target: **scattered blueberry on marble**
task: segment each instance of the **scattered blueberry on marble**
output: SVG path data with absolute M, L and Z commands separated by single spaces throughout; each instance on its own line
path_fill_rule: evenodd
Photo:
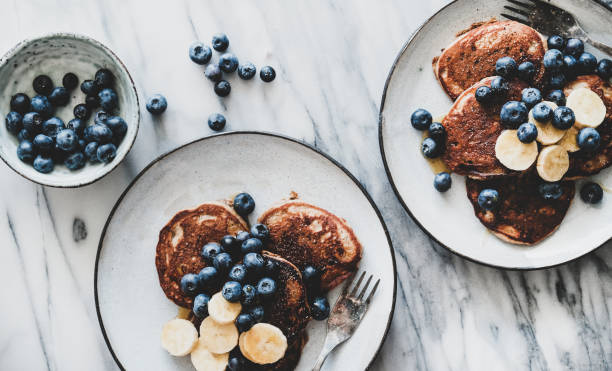
M 434 187 L 437 191 L 441 192 L 445 192 L 449 190 L 451 187 L 452 183 L 452 179 L 449 173 L 447 172 L 441 172 L 437 174 L 436 174 L 434 178 Z
M 231 91 L 231 86 L 229 82 L 225 80 L 220 80 L 215 84 L 214 89 L 214 90 L 217 95 L 221 97 L 225 97 L 229 95 Z
M 153 94 L 148 100 L 146 104 L 146 108 L 151 114 L 155 115 L 159 115 L 163 113 L 167 108 L 167 100 L 163 95 L 159 94 Z
M 255 206 L 255 202 L 251 195 L 247 193 L 240 193 L 236 195 L 233 201 L 233 206 L 236 211 L 239 215 L 245 216 L 249 214 L 254 210 Z
M 276 73 L 274 69 L 270 66 L 265 66 L 261 68 L 260 73 L 260 77 L 262 81 L 266 82 L 270 82 L 274 80 L 276 76 Z
M 598 184 L 593 182 L 587 182 L 581 187 L 580 194 L 581 198 L 585 203 L 592 204 L 596 204 L 602 201 L 603 195 L 603 191 L 602 187 Z
M 205 77 L 214 82 L 219 82 L 222 78 L 222 72 L 218 64 L 214 63 L 207 65 L 204 72 L 205 76 Z
M 238 75 L 241 79 L 245 80 L 249 80 L 253 78 L 255 76 L 256 72 L 256 67 L 253 63 L 249 62 L 244 62 L 246 63 L 241 64 L 238 69 Z
M 520 64 L 519 63 L 518 70 L 518 77 L 522 80 L 526 82 L 531 82 L 533 79 L 536 73 L 536 69 L 535 65 L 531 62 L 527 61 Z
M 50 77 L 46 75 L 40 75 L 36 77 L 35 77 L 33 81 L 33 85 L 34 91 L 38 94 L 45 96 L 48 96 L 52 91 L 54 86 L 52 81 Z
M 596 150 L 599 146 L 601 141 L 601 137 L 599 133 L 596 129 L 587 127 L 580 130 L 577 136 L 577 141 L 578 147 L 582 150 L 589 152 Z
M 222 52 L 226 50 L 228 48 L 229 44 L 229 40 L 226 34 L 222 33 L 218 33 L 213 36 L 212 41 L 213 48 L 217 51 Z
M 10 109 L 23 115 L 23 114 L 27 113 L 30 108 L 30 99 L 27 94 L 21 93 L 17 93 L 11 97 L 10 104 Z
M 220 69 L 224 72 L 227 73 L 233 73 L 238 67 L 238 60 L 236 56 L 234 54 L 230 53 L 224 53 L 224 54 L 220 56 L 218 64 Z
M 541 196 L 545 200 L 555 200 L 559 199 L 562 195 L 563 191 L 561 186 L 558 182 L 554 182 L 550 183 L 546 182 L 542 183 L 538 186 L 538 190 Z
M 478 203 L 481 208 L 486 211 L 492 210 L 496 207 L 499 202 L 499 194 L 497 190 L 491 189 L 483 189 L 479 194 L 478 199 Z
M 412 113 L 410 121 L 413 127 L 418 130 L 424 130 L 428 129 L 432 122 L 432 115 L 426 109 L 419 108 Z
M 212 113 L 208 118 L 208 124 L 209 128 L 215 131 L 219 131 L 223 130 L 226 124 L 226 120 L 224 116 L 222 114 L 218 113 Z
M 524 143 L 530 143 L 536 140 L 538 134 L 537 127 L 533 123 L 527 122 L 520 125 L 517 130 L 517 136 L 520 141 Z
M 71 90 L 75 89 L 78 85 L 78 77 L 73 73 L 70 72 L 65 74 L 62 80 L 63 87 L 67 89 L 67 90 Z
M 212 50 L 208 46 L 201 42 L 197 41 L 192 44 L 189 49 L 189 56 L 192 61 L 197 64 L 203 65 L 209 62 L 212 56 Z

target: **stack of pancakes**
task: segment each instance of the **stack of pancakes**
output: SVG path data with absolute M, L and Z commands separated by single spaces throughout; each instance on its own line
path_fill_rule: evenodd
M 560 199 L 544 201 L 539 194 L 538 186 L 542 181 L 533 167 L 524 172 L 512 171 L 502 165 L 495 156 L 495 144 L 502 130 L 499 114 L 504 101 L 485 106 L 477 102 L 474 93 L 478 87 L 489 84 L 495 74 L 495 63 L 499 57 L 510 56 L 519 64 L 526 61 L 532 62 L 537 70 L 532 86 L 542 89 L 542 84 L 545 71 L 542 60 L 547 48 L 546 41 L 537 31 L 525 25 L 512 21 L 497 21 L 493 20 L 476 25 L 458 35 L 458 39 L 433 60 L 434 72 L 442 87 L 455 103 L 442 121 L 447 133 L 447 144 L 442 159 L 451 171 L 466 176 L 468 197 L 479 220 L 496 235 L 506 241 L 517 244 L 529 245 L 537 243 L 552 233 L 563 220 L 575 193 L 573 180 L 596 174 L 612 163 L 612 86 L 597 75 L 580 76 L 568 83 L 563 90 L 566 96 L 574 89 L 585 87 L 591 89 L 600 96 L 607 109 L 605 121 L 596 130 L 601 134 L 601 145 L 595 152 L 578 151 L 570 153 L 570 167 L 561 184 L 564 193 Z M 478 205 L 477 199 L 480 189 L 493 188 L 499 192 L 501 201 L 497 209 L 485 212 Z M 510 80 L 510 91 L 506 100 L 521 100 L 521 91 L 529 85 L 518 79 Z
M 282 203 L 264 212 L 257 222 L 268 225 L 270 237 L 263 254 L 265 258 L 275 260 L 280 266 L 275 297 L 264 304 L 265 312 L 264 322 L 277 326 L 287 338 L 288 347 L 284 357 L 274 364 L 260 366 L 260 370 L 293 370 L 297 364 L 306 341 L 305 327 L 311 319 L 305 286 L 300 272 L 308 265 L 316 267 L 322 273 L 321 288 L 325 292 L 337 286 L 356 270 L 362 254 L 362 248 L 353 231 L 344 220 L 325 210 L 298 200 L 291 200 Z M 207 265 L 200 254 L 203 245 L 209 242 L 219 242 L 224 235 L 235 235 L 241 231 L 249 231 L 248 223 L 234 211 L 229 202 L 213 202 L 204 204 L 194 209 L 179 212 L 161 229 L 156 252 L 156 264 L 161 288 L 169 299 L 181 307 L 191 310 L 194 300 L 180 290 L 180 280 L 185 273 L 197 273 Z

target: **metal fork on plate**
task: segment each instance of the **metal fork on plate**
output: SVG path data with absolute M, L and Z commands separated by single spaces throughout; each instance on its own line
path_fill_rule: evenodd
M 351 291 L 349 291 L 355 276 L 347 283 L 342 293 L 336 302 L 329 316 L 327 323 L 327 335 L 324 343 L 323 348 L 315 365 L 312 371 L 319 371 L 328 355 L 340 344 L 350 338 L 358 326 L 367 311 L 369 304 L 379 285 L 381 279 L 378 279 L 368 296 L 364 298 L 366 292 L 373 278 L 371 274 L 358 295 L 359 288 L 366 274 L 365 270 L 361 275 Z
M 508 14 L 502 13 L 501 15 L 507 18 L 527 25 L 546 35 L 559 35 L 565 38 L 576 38 L 588 43 L 607 54 L 612 56 L 612 47 L 598 41 L 591 39 L 571 13 L 541 0 L 526 0 L 522 1 L 514 0 L 507 0 L 517 7 L 507 5 L 503 7 L 514 14 Z

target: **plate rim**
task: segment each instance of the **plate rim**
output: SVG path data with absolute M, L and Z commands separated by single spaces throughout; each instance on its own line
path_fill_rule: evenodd
M 379 147 L 386 175 L 396 197 L 404 209 L 415 223 L 428 237 L 447 250 L 456 255 L 471 262 L 479 264 L 483 266 L 511 271 L 529 271 L 553 268 L 573 262 L 585 256 L 594 252 L 605 245 L 612 240 L 612 236 L 605 241 L 580 255 L 571 259 L 558 263 L 535 267 L 513 267 L 498 265 L 481 261 L 477 259 L 461 253 L 449 246 L 440 242 L 418 219 L 412 212 L 403 199 L 395 183 L 385 155 L 383 132 L 383 126 L 385 125 L 383 113 L 387 94 L 390 82 L 402 56 L 412 43 L 418 33 L 437 16 L 447 8 L 456 3 L 463 0 L 453 0 L 441 8 L 419 25 L 415 31 L 411 34 L 398 53 L 395 58 L 385 80 L 379 111 L 378 124 L 378 135 Z M 612 10 L 595 1 L 595 3 L 612 12 Z
M 335 159 L 326 153 L 312 145 L 301 140 L 284 135 L 265 131 L 230 131 L 222 133 L 215 134 L 197 139 L 186 143 L 163 153 L 149 163 L 134 177 L 123 191 L 113 206 L 104 224 L 98 245 L 96 254 L 94 272 L 94 299 L 97 319 L 106 345 L 114 361 L 121 370 L 126 370 L 114 351 L 103 323 L 98 295 L 98 266 L 102 248 L 108 227 L 117 209 L 128 193 L 136 183 L 150 168 L 170 155 L 186 147 L 214 138 L 226 136 L 241 135 L 255 135 L 268 136 L 287 141 L 300 145 L 320 155 L 341 170 L 350 178 L 361 191 L 368 201 L 375 212 L 380 222 L 386 236 L 390 251 L 393 271 L 393 289 L 391 307 L 384 332 L 383 336 L 377 349 L 368 363 L 367 369 L 369 369 L 379 354 L 387 338 L 394 315 L 397 293 L 397 270 L 394 247 L 386 224 L 378 207 L 362 183 L 345 167 Z

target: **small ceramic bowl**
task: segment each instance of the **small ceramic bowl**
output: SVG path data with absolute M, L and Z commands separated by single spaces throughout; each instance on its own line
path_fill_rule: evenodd
M 106 175 L 119 165 L 131 148 L 137 136 L 140 118 L 138 97 L 134 83 L 125 66 L 111 50 L 99 42 L 85 36 L 66 33 L 58 33 L 23 41 L 7 52 L 0 60 L 0 116 L 2 120 L 0 127 L 0 156 L 9 167 L 26 178 L 39 184 L 57 187 L 78 187 L 92 183 Z M 66 123 L 73 118 L 73 106 L 85 102 L 85 95 L 79 88 L 82 81 L 93 78 L 99 68 L 108 68 L 115 76 L 115 89 L 119 99 L 119 108 L 115 114 L 123 118 L 128 126 L 127 134 L 117 149 L 116 158 L 108 164 L 98 163 L 94 164 L 88 163 L 81 170 L 71 171 L 62 164 L 57 164 L 51 173 L 45 174 L 36 171 L 31 164 L 22 162 L 17 156 L 16 150 L 19 143 L 16 136 L 8 132 L 3 119 L 10 110 L 10 100 L 13 95 L 21 92 L 26 94 L 31 98 L 36 95 L 31 84 L 35 77 L 42 74 L 50 76 L 55 86 L 61 86 L 63 76 L 70 71 L 79 77 L 79 86 L 70 92 L 70 102 L 64 107 L 58 108 L 54 115 L 60 118 Z M 98 109 L 94 109 L 87 123 L 91 124 Z

